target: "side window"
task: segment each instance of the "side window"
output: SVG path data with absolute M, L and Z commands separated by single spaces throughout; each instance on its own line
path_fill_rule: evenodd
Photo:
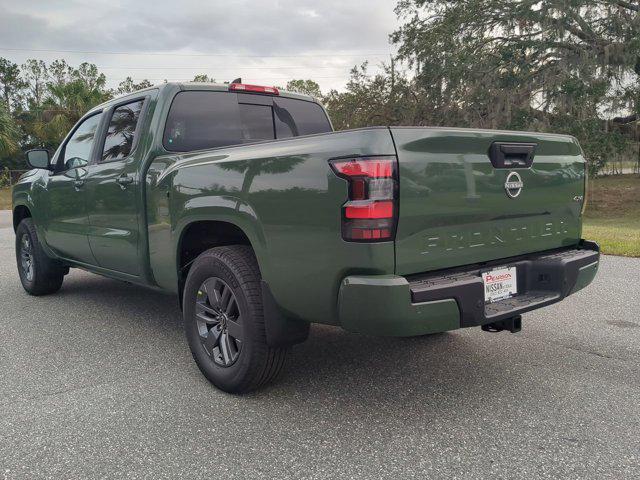
M 64 170 L 86 166 L 89 163 L 91 151 L 95 140 L 96 133 L 102 117 L 102 113 L 87 118 L 75 131 L 67 142 L 64 148 L 63 157 L 60 161 L 59 165 Z
M 224 92 L 192 91 L 177 93 L 172 105 L 166 123 L 163 142 L 165 148 L 170 151 L 189 151 L 243 143 L 243 135 L 240 123 L 239 108 L 237 101 L 237 95 Z
M 113 112 L 106 135 L 101 161 L 109 161 L 122 159 L 129 156 L 133 148 L 137 125 L 144 102 L 144 100 L 139 100 L 128 104 L 117 107 Z
M 288 138 L 303 135 L 332 132 L 331 126 L 325 113 L 321 106 L 312 102 L 297 100 L 286 98 L 274 98 L 273 106 L 277 138 Z

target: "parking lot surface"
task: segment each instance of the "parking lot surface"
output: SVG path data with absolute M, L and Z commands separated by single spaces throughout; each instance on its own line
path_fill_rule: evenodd
M 525 315 L 521 334 L 486 334 L 478 328 L 421 338 L 387 339 L 348 334 L 337 328 L 313 327 L 309 341 L 294 348 L 281 379 L 262 391 L 241 398 L 219 392 L 204 379 L 193 362 L 184 338 L 176 298 L 75 270 L 67 278 L 59 294 L 37 298 L 24 294 L 16 274 L 12 228 L 1 228 L 0 239 L 0 478 L 490 478 L 640 478 L 640 259 L 605 257 L 594 285 L 557 305 Z

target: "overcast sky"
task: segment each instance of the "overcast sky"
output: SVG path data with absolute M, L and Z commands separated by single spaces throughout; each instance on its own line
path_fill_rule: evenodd
M 107 77 L 110 86 L 115 86 L 128 75 L 137 80 L 147 78 L 156 84 L 164 80 L 191 80 L 196 73 L 205 73 L 220 81 L 228 81 L 240 76 L 247 83 L 283 85 L 291 78 L 313 78 L 325 90 L 344 87 L 352 66 L 367 60 L 374 66 L 388 60 L 393 49 L 387 37 L 399 25 L 394 13 L 395 0 L 252 0 L 157 0 L 153 2 L 145 0 L 53 0 L 43 1 L 21 0 L 0 0 L 0 55 L 20 64 L 28 58 L 39 58 L 48 62 L 62 57 L 75 66 L 85 60 L 96 64 Z

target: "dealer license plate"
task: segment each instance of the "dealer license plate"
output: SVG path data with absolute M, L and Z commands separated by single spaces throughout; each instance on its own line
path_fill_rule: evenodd
M 517 274 L 516 267 L 510 267 L 506 268 L 502 268 L 482 273 L 485 292 L 485 303 L 491 303 L 509 298 L 517 294 Z

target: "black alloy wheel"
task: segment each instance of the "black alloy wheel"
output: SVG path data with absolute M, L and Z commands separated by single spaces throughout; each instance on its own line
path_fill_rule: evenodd
M 28 217 L 21 220 L 16 229 L 15 250 L 18 271 L 21 283 L 26 292 L 32 295 L 44 295 L 57 292 L 62 286 L 64 275 L 68 272 L 68 268 L 63 265 L 59 261 L 48 256 L 40 243 L 32 218 Z
M 225 281 L 217 277 L 213 277 L 204 281 L 197 292 L 195 313 L 201 344 L 216 364 L 223 367 L 229 367 L 236 362 L 241 352 L 243 339 L 242 314 L 236 298 L 232 290 Z
M 22 268 L 22 272 L 25 278 L 28 282 L 32 282 L 34 277 L 33 251 L 31 241 L 29 235 L 26 233 L 24 233 L 21 238 L 19 245 L 20 245 L 19 253 L 20 259 L 20 267 Z
M 247 245 L 229 245 L 211 248 L 199 255 L 192 263 L 185 283 L 183 295 L 183 311 L 185 332 L 192 355 L 199 369 L 212 384 L 226 392 L 240 394 L 252 391 L 272 381 L 283 368 L 287 349 L 268 345 L 266 333 L 260 271 L 254 251 Z

